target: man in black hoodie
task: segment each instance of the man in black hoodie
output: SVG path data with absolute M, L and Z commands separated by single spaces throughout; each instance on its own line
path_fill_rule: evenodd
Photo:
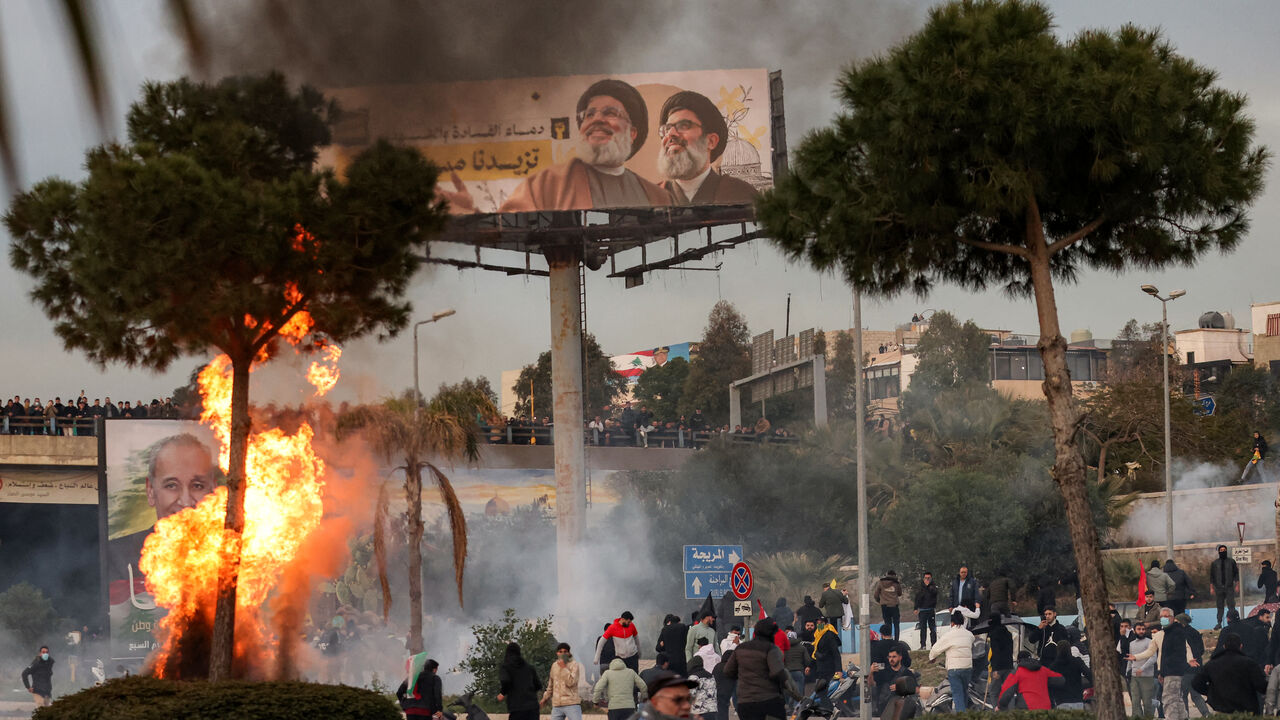
M 676 614 L 668 614 L 664 620 L 664 624 L 654 651 L 661 653 L 665 653 L 670 663 L 670 670 L 681 676 L 687 675 L 687 667 L 685 653 L 688 628 Z
M 789 608 L 785 597 L 781 597 L 777 599 L 774 610 L 770 613 L 770 617 L 774 620 L 778 627 L 784 629 L 795 624 L 795 613 Z
M 767 618 L 756 623 L 752 639 L 740 644 L 725 663 L 725 677 L 736 680 L 738 717 L 742 720 L 765 720 L 769 718 L 783 719 L 787 717 L 782 691 L 787 685 L 788 676 L 781 651 L 772 639 L 777 632 L 777 624 Z
M 1163 567 L 1164 573 L 1173 584 L 1173 588 L 1168 594 L 1168 605 L 1174 611 L 1175 615 L 1184 613 L 1189 600 L 1195 599 L 1195 591 L 1186 572 L 1180 569 L 1172 559 L 1167 559 Z
M 1261 563 L 1261 568 L 1257 582 L 1257 587 L 1264 590 L 1264 603 L 1277 602 L 1276 590 L 1278 582 L 1276 571 L 1272 568 L 1272 564 L 1270 560 L 1263 560 Z
M 1219 713 L 1242 713 L 1261 714 L 1261 709 L 1258 702 L 1258 696 L 1266 691 L 1266 680 L 1261 667 L 1243 652 L 1241 638 L 1233 633 L 1224 633 L 1220 647 L 1213 654 L 1210 660 L 1196 675 L 1193 684 L 1195 690 L 1208 696 L 1209 705 Z
M 24 669 L 21 676 L 24 687 L 33 695 L 37 707 L 45 707 L 51 703 L 52 693 L 52 673 L 55 662 L 51 657 L 47 646 L 42 646 L 39 654 L 28 667 Z
M 1239 591 L 1239 580 L 1240 576 L 1238 566 L 1235 560 L 1231 558 L 1225 545 L 1218 545 L 1218 558 L 1211 563 L 1209 573 L 1210 593 L 1216 598 L 1217 614 L 1217 623 L 1214 630 L 1221 629 L 1224 612 L 1224 604 L 1227 609 L 1235 609 L 1235 596 Z
M 822 614 L 811 596 L 807 595 L 803 597 L 803 603 L 801 607 L 795 611 L 795 624 L 801 628 L 808 622 L 815 622 L 815 628 L 817 624 L 822 618 Z

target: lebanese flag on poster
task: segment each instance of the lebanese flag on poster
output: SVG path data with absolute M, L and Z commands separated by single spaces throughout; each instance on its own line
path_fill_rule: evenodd
M 653 350 L 647 350 L 627 354 L 612 356 L 610 359 L 613 369 L 622 375 L 630 379 L 635 379 L 654 364 Z
M 1137 603 L 1138 607 L 1142 607 L 1145 603 L 1145 595 L 1148 587 L 1146 570 L 1141 559 L 1137 559 L 1140 571 L 1140 577 L 1138 583 L 1138 594 Z

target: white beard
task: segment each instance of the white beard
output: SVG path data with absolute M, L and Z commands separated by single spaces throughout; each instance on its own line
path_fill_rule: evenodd
M 659 155 L 657 164 L 660 175 L 670 179 L 689 180 L 700 174 L 707 166 L 709 162 L 708 138 L 705 136 L 684 145 L 684 152 L 669 154 L 665 146 Z
M 580 134 L 577 144 L 579 158 L 588 164 L 594 166 L 610 168 L 616 168 L 622 166 L 631 154 L 632 141 L 630 135 L 630 126 L 619 132 L 615 132 L 610 140 L 602 145 L 594 145 L 588 142 L 586 138 Z

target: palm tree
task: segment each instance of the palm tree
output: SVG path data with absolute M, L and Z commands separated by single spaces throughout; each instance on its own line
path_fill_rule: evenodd
M 477 389 L 444 388 L 423 407 L 413 392 L 385 400 L 382 404 L 358 407 L 339 420 L 339 435 L 361 434 L 377 453 L 389 462 L 403 461 L 396 468 L 405 472 L 404 488 L 409 532 L 409 569 L 410 630 L 407 648 L 412 655 L 423 651 L 422 622 L 422 542 L 424 531 L 422 516 L 423 470 L 427 473 L 439 491 L 446 508 L 453 541 L 453 558 L 459 603 L 463 605 L 463 580 L 467 550 L 466 523 L 461 504 L 448 478 L 436 462 L 452 462 L 458 459 L 477 460 L 479 452 L 479 428 L 476 416 L 493 417 L 498 413 L 492 398 Z M 378 515 L 375 519 L 375 550 L 383 595 L 384 621 L 390 606 L 389 585 L 386 578 L 385 543 L 382 537 L 387 497 L 384 491 L 379 497 Z
M 841 569 L 854 563 L 851 558 L 838 555 L 831 555 L 824 557 L 803 552 L 777 552 L 753 555 L 749 560 L 754 572 L 756 584 L 763 590 L 768 590 L 773 596 L 792 598 L 791 602 L 798 604 L 801 598 L 835 579 L 841 585 L 855 578 L 856 573 Z

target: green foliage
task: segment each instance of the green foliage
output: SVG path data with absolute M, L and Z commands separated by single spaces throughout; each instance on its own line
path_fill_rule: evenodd
M 58 699 L 52 706 L 39 709 L 32 716 L 34 720 L 170 720 L 177 717 L 186 720 L 221 720 L 234 717 L 240 720 L 307 720 L 318 717 L 336 720 L 396 720 L 403 717 L 394 701 L 374 691 L 347 686 L 296 682 L 258 682 L 230 681 L 214 683 L 170 681 L 141 676 L 113 680 Z
M 480 422 L 497 422 L 500 418 L 500 414 L 494 412 L 499 402 L 499 398 L 486 377 L 480 376 L 475 379 L 465 378 L 460 382 L 452 384 L 442 383 L 430 402 L 437 407 L 444 409 L 460 418 L 471 417 Z
M 765 598 L 786 597 L 793 608 L 798 606 L 805 595 L 816 595 L 817 589 L 836 579 L 838 583 L 843 584 L 855 578 L 855 574 L 840 569 L 855 564 L 855 559 L 839 555 L 822 556 L 816 553 L 802 552 L 777 552 L 749 555 L 748 562 L 753 571 L 756 593 Z M 766 607 L 772 607 L 771 602 L 766 602 Z
M 845 330 L 837 333 L 832 352 L 828 359 L 829 368 L 826 378 L 828 412 L 833 418 L 850 419 L 856 417 L 856 382 L 857 376 L 854 352 L 854 336 Z
M 918 577 L 925 571 L 933 571 L 936 577 L 948 577 L 952 569 L 967 564 L 980 578 L 1017 557 L 1025 537 L 1033 531 L 1027 510 L 1015 501 L 1014 487 L 1008 479 L 993 474 L 963 470 L 942 470 L 923 473 L 904 497 L 885 513 L 877 534 L 880 541 L 877 554 L 892 559 L 891 566 L 911 577 Z
M 663 366 L 650 368 L 640 375 L 634 391 L 635 401 L 648 407 L 657 419 L 665 421 L 674 420 L 679 416 L 679 406 L 691 365 L 683 357 L 670 358 Z
M 291 90 L 281 75 L 226 79 L 216 84 L 190 82 L 148 83 L 128 115 L 129 143 L 98 146 L 86 154 L 87 179 L 78 184 L 51 177 L 15 198 L 4 219 L 13 239 L 9 250 L 14 266 L 35 279 L 32 297 L 42 306 L 67 349 L 79 350 L 99 364 L 116 361 L 163 370 L 177 357 L 217 348 L 245 367 L 254 357 L 274 352 L 279 329 L 298 312 L 308 311 L 316 323 L 311 339 L 341 341 L 377 331 L 393 333 L 405 326 L 410 306 L 400 300 L 416 265 L 414 257 L 447 217 L 433 193 L 437 170 L 416 151 L 379 141 L 353 161 L 344 180 L 313 167 L 319 147 L 327 143 L 336 108 L 313 89 Z
M 1176 53 L 1157 31 L 1126 26 L 1116 31 L 1090 29 L 1064 40 L 1055 33 L 1048 9 L 1030 1 L 951 2 L 932 9 L 925 27 L 892 50 L 852 64 L 839 81 L 838 95 L 844 110 L 832 125 L 810 134 L 795 153 L 790 172 L 759 202 L 759 219 L 783 250 L 822 269 L 838 269 L 847 281 L 869 293 L 925 292 L 938 280 L 978 289 L 1000 284 L 1017 293 L 1029 289 L 1031 261 L 1026 251 L 1044 234 L 1055 277 L 1071 279 L 1086 267 L 1109 270 L 1191 263 L 1208 250 L 1233 250 L 1248 228 L 1246 210 L 1262 190 L 1269 152 L 1254 143 L 1255 122 L 1245 112 L 1246 97 L 1215 85 L 1216 73 Z
M 587 333 L 583 338 L 586 354 L 583 379 L 585 394 L 583 401 L 584 419 L 599 414 L 603 414 L 603 409 L 625 393 L 627 384 L 626 378 L 614 370 L 610 358 L 603 352 L 593 334 Z M 551 354 L 549 350 L 540 354 L 536 362 L 523 368 L 513 389 L 517 398 L 515 412 L 520 415 L 554 418 L 551 384 Z
M 470 674 L 472 679 L 466 690 L 485 698 L 494 699 L 500 691 L 499 671 L 508 642 L 517 642 L 526 661 L 533 666 L 545 686 L 551 664 L 555 659 L 555 647 L 558 643 L 551 631 L 552 616 L 548 616 L 527 620 L 517 617 L 514 610 L 506 609 L 500 619 L 490 623 L 472 625 L 471 629 L 475 641 L 456 669 Z
M 45 596 L 41 590 L 26 582 L 20 582 L 10 587 L 0 594 L 0 628 L 10 633 L 19 640 L 22 651 L 34 655 L 41 644 L 54 645 L 52 636 L 56 616 L 51 600 Z
M 353 538 L 350 544 L 351 558 L 347 567 L 341 576 L 326 585 L 325 591 L 334 593 L 340 604 L 350 606 L 359 611 L 382 615 L 382 597 L 374 553 L 374 541 L 372 533 Z
M 990 380 L 990 336 L 969 319 L 961 324 L 955 316 L 944 310 L 933 314 L 916 347 L 918 360 L 904 404 L 909 404 L 910 397 L 930 396 L 942 390 L 971 385 L 988 385 Z
M 691 416 L 695 410 L 701 409 L 708 422 L 714 425 L 727 423 L 729 415 L 728 388 L 730 383 L 749 376 L 751 368 L 749 352 L 750 335 L 746 320 L 731 303 L 721 300 L 712 308 L 699 347 L 699 353 L 693 358 L 679 406 L 681 415 Z

